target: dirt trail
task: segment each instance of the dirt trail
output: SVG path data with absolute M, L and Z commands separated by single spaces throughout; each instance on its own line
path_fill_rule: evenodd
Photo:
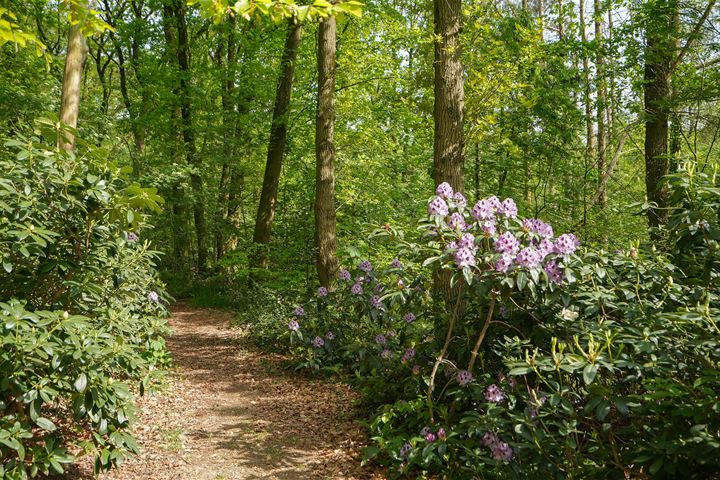
M 237 330 L 228 328 L 232 315 L 224 312 L 178 306 L 170 322 L 174 334 L 167 339 L 176 368 L 170 378 L 170 387 L 160 395 L 139 399 L 142 412 L 134 429 L 142 449 L 141 455 L 125 462 L 119 470 L 100 477 L 109 480 L 169 479 L 206 480 L 274 479 L 285 480 L 320 479 L 383 479 L 382 475 L 360 468 L 360 450 L 366 440 L 351 406 L 354 398 L 347 386 L 337 383 L 304 378 L 282 369 L 278 357 L 259 352 L 252 348 Z

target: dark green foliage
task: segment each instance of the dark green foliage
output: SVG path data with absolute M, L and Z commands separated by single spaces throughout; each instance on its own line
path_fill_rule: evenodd
M 137 385 L 141 393 L 153 385 L 155 375 L 168 361 L 164 340 L 166 310 L 158 300 L 164 291 L 154 272 L 155 253 L 138 236 L 145 232 L 147 212 L 158 209 L 162 200 L 152 191 L 126 181 L 121 169 L 106 160 L 104 151 L 81 144 L 77 154 L 60 151 L 42 140 L 55 137 L 52 123 L 40 121 L 36 130 L 6 141 L 0 153 L 0 169 L 5 173 L 0 182 L 0 254 L 4 271 L 0 281 L 0 448 L 3 478 L 18 479 L 43 473 L 62 473 L 62 464 L 74 461 L 68 450 L 95 456 L 95 471 L 106 470 L 120 463 L 128 453 L 137 453 L 135 441 L 127 431 L 134 412 L 130 385 Z

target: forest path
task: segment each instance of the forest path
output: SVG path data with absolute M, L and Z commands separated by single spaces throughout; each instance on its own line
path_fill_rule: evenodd
M 232 314 L 222 311 L 192 308 L 182 304 L 174 308 L 170 324 L 173 334 L 167 338 L 175 367 L 169 378 L 169 387 L 160 394 L 138 399 L 142 411 L 133 429 L 143 450 L 140 455 L 129 459 L 116 471 L 100 477 L 109 480 L 169 479 L 194 480 L 276 479 L 283 480 L 324 479 L 381 479 L 382 475 L 360 468 L 360 450 L 366 440 L 363 428 L 357 422 L 357 413 L 351 406 L 354 396 L 347 386 L 340 383 L 303 377 L 281 368 L 281 357 L 262 353 L 253 348 L 238 329 L 230 328 Z

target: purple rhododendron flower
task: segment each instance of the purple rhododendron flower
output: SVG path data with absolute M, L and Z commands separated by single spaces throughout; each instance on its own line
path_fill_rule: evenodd
M 463 208 L 467 206 L 467 200 L 464 195 L 460 192 L 455 192 L 453 196 L 453 200 L 456 205 L 462 208 Z
M 322 286 L 318 288 L 317 295 L 320 297 L 326 297 L 328 294 L 328 289 L 325 287 Z
M 473 250 L 475 250 L 476 246 L 475 245 L 475 236 L 470 233 L 465 233 L 461 238 L 459 245 L 460 247 L 467 248 Z
M 395 258 L 391 263 L 391 267 L 394 268 L 398 269 L 402 269 L 403 267 L 402 263 L 398 260 L 400 259 Z
M 501 388 L 494 384 L 488 386 L 484 393 L 485 398 L 488 402 L 495 403 L 500 403 L 504 401 L 505 397 L 504 393 Z
M 482 199 L 477 202 L 473 208 L 472 212 L 472 216 L 476 219 L 481 221 L 490 220 L 494 219 L 494 210 L 492 205 L 486 199 Z
M 424 437 L 429 433 L 431 433 L 431 429 L 427 426 L 426 426 L 422 428 L 420 432 L 420 436 Z
M 448 199 L 453 197 L 453 192 L 454 194 L 452 187 L 446 182 L 444 182 L 437 186 L 435 194 L 439 196 Z
M 400 449 L 399 453 L 401 457 L 406 458 L 407 458 L 412 450 L 412 446 L 408 443 L 405 443 Z
M 481 439 L 480 442 L 483 446 L 489 447 L 495 444 L 499 441 L 499 439 L 495 433 L 491 432 L 486 432 Z
M 537 246 L 537 250 L 543 259 L 554 251 L 554 246 L 553 242 L 548 239 L 544 239 L 539 242 Z
M 359 276 L 355 278 L 355 283 L 361 284 L 362 285 L 366 279 L 364 276 Z
M 446 216 L 449 211 L 447 203 L 443 199 L 439 197 L 435 197 L 428 205 L 428 213 L 431 215 L 435 215 Z
M 541 263 L 542 259 L 541 255 L 534 247 L 528 247 L 521 250 L 517 255 L 515 259 L 516 263 L 522 266 L 529 268 L 535 268 Z
M 461 386 L 464 386 L 468 384 L 474 380 L 473 376 L 469 371 L 465 370 L 460 370 L 457 374 L 456 378 L 458 382 Z
M 512 449 L 507 443 L 502 441 L 497 441 L 491 448 L 491 452 L 494 460 L 502 460 L 509 461 L 512 459 L 513 453 Z
M 508 385 L 511 389 L 514 389 L 517 385 L 517 380 L 514 378 L 516 377 L 508 377 L 507 381 Z
M 494 221 L 490 220 L 482 223 L 481 229 L 485 237 L 491 237 L 495 235 L 496 231 L 496 225 Z
M 362 294 L 363 290 L 361 284 L 357 283 L 355 283 L 351 288 L 351 293 L 355 295 L 359 295 Z
M 437 433 L 437 437 L 442 440 L 446 438 L 446 433 L 445 429 L 441 427 L 441 428 L 438 429 Z
M 404 287 L 404 283 L 402 279 L 398 278 L 396 284 L 398 288 L 402 288 Z
M 393 354 L 393 352 L 392 351 L 388 349 L 384 349 L 381 353 L 380 355 L 382 358 L 387 360 L 392 358 Z
M 458 212 L 453 212 L 450 217 L 448 224 L 449 227 L 454 230 L 458 229 L 461 230 L 466 230 L 467 226 L 465 221 L 463 215 Z
M 375 338 L 375 342 L 380 345 L 385 345 L 387 342 L 386 336 L 382 334 L 378 334 Z
M 313 345 L 318 348 L 322 347 L 325 343 L 324 339 L 322 337 L 318 336 L 317 335 L 313 341 Z
M 572 234 L 564 234 L 557 238 L 554 244 L 554 251 L 559 254 L 564 255 L 569 255 L 575 252 L 575 251 L 579 245 L 579 242 L 576 237 Z
M 501 212 L 501 211 L 503 207 L 502 202 L 495 196 L 491 196 L 486 199 L 493 212 Z
M 556 260 L 550 260 L 545 266 L 545 271 L 547 275 L 550 282 L 558 284 L 563 282 L 563 272 Z
M 358 268 L 363 271 L 367 273 L 368 273 L 372 270 L 372 266 L 370 262 L 368 260 L 364 260 L 359 264 Z
M 509 313 L 509 309 L 505 305 L 501 305 L 499 309 L 499 313 L 502 319 L 503 318 L 508 318 Z
M 448 243 L 445 248 L 445 252 L 447 252 L 458 249 L 458 243 L 455 241 L 451 241 L 453 242 Z
M 135 242 L 139 240 L 139 236 L 136 234 L 132 232 L 131 232 L 127 234 L 127 241 L 130 242 Z
M 289 330 L 294 331 L 299 331 L 300 329 L 300 324 L 295 320 L 291 320 L 288 324 L 288 326 Z
M 401 358 L 401 363 L 405 363 L 411 360 L 411 359 L 415 357 L 416 353 L 415 349 L 410 348 L 405 350 L 405 352 Z
M 331 341 L 335 339 L 336 338 L 335 334 L 331 331 L 328 331 L 325 335 L 325 339 Z
M 495 248 L 496 252 L 501 253 L 516 254 L 519 249 L 520 243 L 513 233 L 509 231 L 507 231 L 498 238 L 495 243 Z
M 411 370 L 414 376 L 420 373 L 420 366 L 416 364 L 412 367 L 412 369 Z
M 343 281 L 350 281 L 351 279 L 351 275 L 349 271 L 345 269 L 343 269 L 339 272 L 338 277 L 339 279 Z
M 403 318 L 405 322 L 409 324 L 415 321 L 416 320 L 416 316 L 412 313 L 411 312 L 406 314 L 405 315 Z
M 512 198 L 507 198 L 502 202 L 500 210 L 506 217 L 511 218 L 516 218 L 518 211 L 517 206 Z
M 463 268 L 467 266 L 474 266 L 476 260 L 472 249 L 464 247 L 461 247 L 456 251 L 454 256 L 455 262 L 458 268 Z
M 513 263 L 513 257 L 509 254 L 505 253 L 496 261 L 495 266 L 495 270 L 500 272 L 505 273 L 509 270 Z
M 425 435 L 425 440 L 429 443 L 431 443 L 435 441 L 436 440 L 436 436 L 434 433 L 430 432 Z
M 528 232 L 532 232 L 540 236 L 540 237 L 548 239 L 553 237 L 554 233 L 552 227 L 541 220 L 537 219 L 525 219 L 523 222 L 523 226 Z
M 304 308 L 302 307 L 297 307 L 293 312 L 294 315 L 299 317 L 304 315 L 305 313 Z
M 154 291 L 150 291 L 147 296 L 148 300 L 154 302 L 158 302 L 159 300 L 159 295 Z

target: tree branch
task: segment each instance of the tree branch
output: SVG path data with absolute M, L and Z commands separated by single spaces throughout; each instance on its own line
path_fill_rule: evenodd
M 693 42 L 697 39 L 703 24 L 705 23 L 717 0 L 710 0 L 707 5 L 707 6 L 700 19 L 694 27 L 685 44 L 681 49 L 677 57 L 670 66 L 668 74 L 671 75 L 684 58 Z

